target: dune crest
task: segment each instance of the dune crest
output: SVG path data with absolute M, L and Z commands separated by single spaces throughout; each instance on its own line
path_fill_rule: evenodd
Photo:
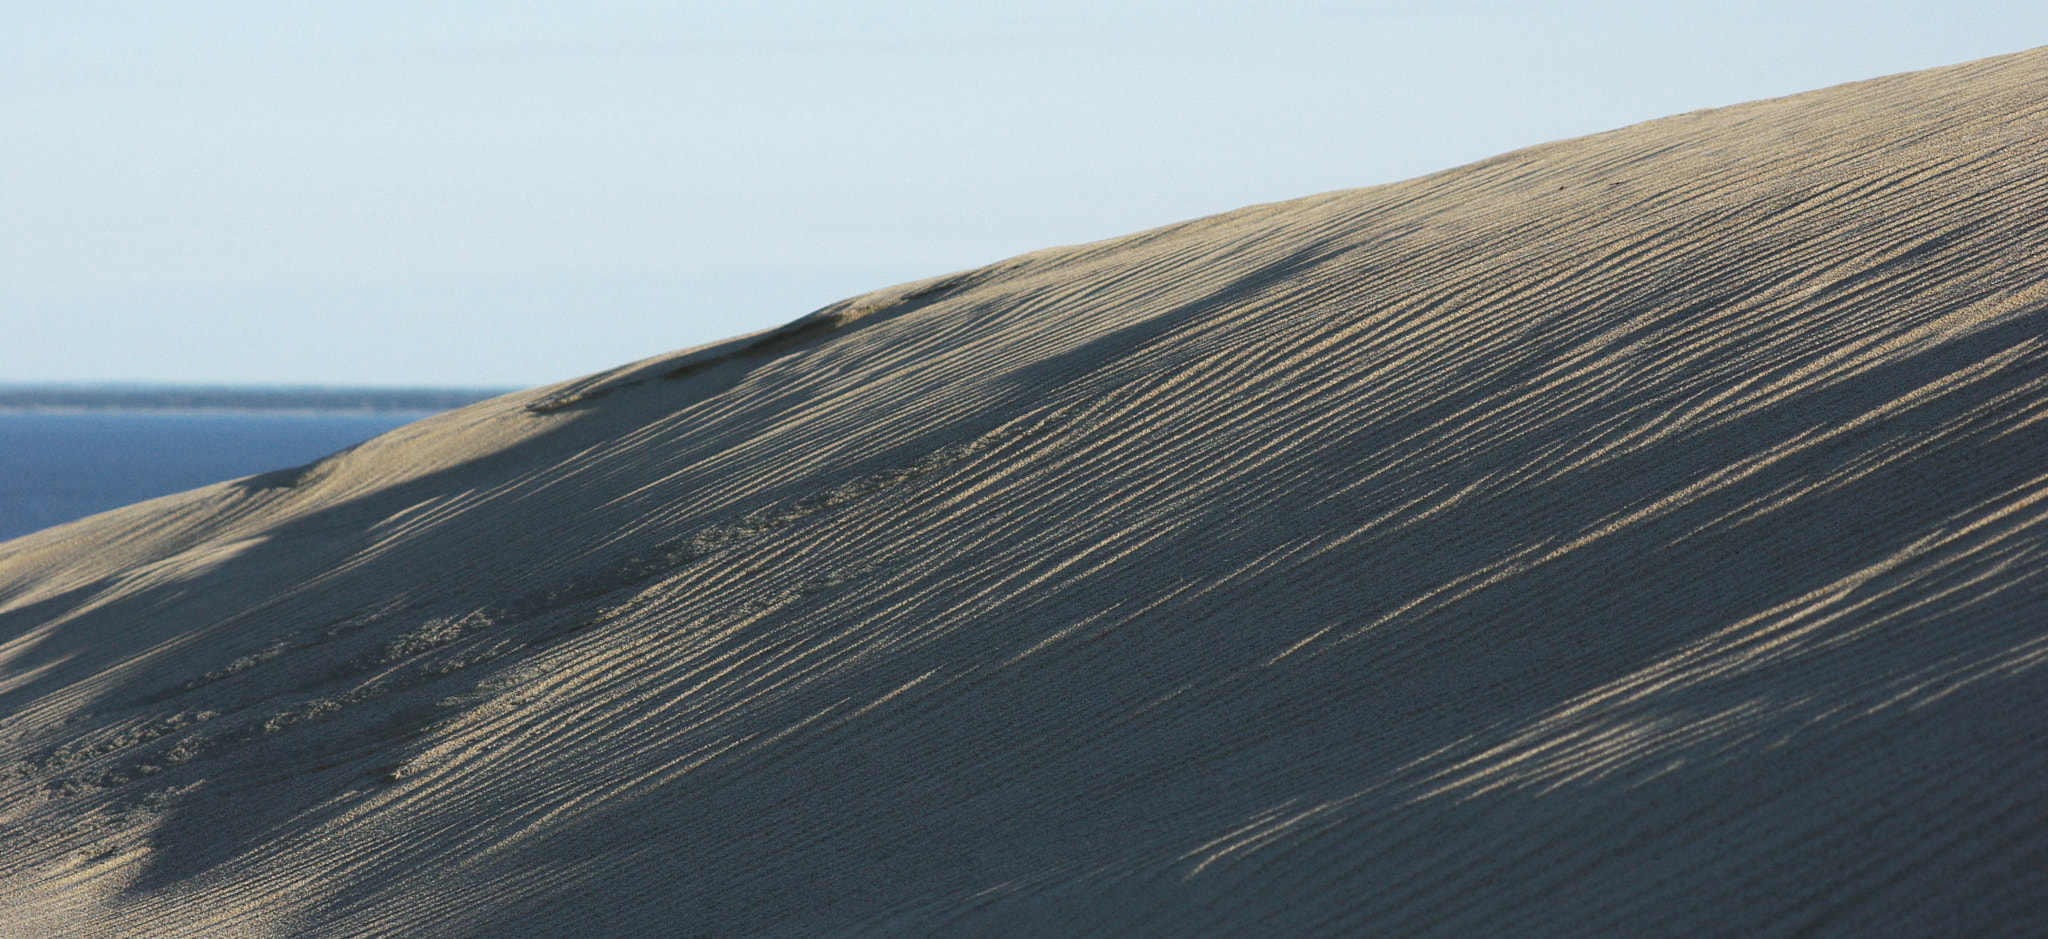
M 2048 50 L 1661 120 L 1528 149 L 1412 181 L 1261 206 L 856 297 L 781 328 L 440 414 L 310 466 L 152 501 L 0 545 L 0 936 L 309 935 L 2029 934 L 2048 930 L 2048 422 Z

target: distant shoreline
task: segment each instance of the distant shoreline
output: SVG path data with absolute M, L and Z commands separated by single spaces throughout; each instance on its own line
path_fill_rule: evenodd
M 365 414 L 407 412 L 432 413 L 454 409 L 504 394 L 513 389 L 259 387 L 254 388 L 179 386 L 0 386 L 0 412 L 78 412 L 125 411 L 358 413 Z

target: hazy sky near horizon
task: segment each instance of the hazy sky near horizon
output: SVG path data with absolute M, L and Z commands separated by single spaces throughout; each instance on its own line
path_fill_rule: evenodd
M 788 320 L 840 297 L 1056 244 L 1088 241 L 1261 202 L 1403 179 L 1523 146 L 1673 114 L 2048 44 L 2048 4 L 2029 2 L 1263 2 L 816 3 L 482 2 L 0 2 L 0 381 L 517 386 L 540 384 Z

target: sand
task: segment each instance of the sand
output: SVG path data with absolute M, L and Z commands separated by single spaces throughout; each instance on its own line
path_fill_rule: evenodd
M 859 296 L 783 328 L 438 415 L 311 466 L 170 496 L 0 545 L 0 933 L 8 936 L 1117 935 L 2024 935 L 2048 930 L 2048 50 L 2038 51 L 1663 120 L 1520 151 L 1412 181 L 1262 206 Z

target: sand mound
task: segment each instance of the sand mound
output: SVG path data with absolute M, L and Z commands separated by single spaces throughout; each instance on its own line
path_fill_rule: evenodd
M 859 297 L 778 330 L 443 414 L 316 464 L 124 509 L 0 546 L 0 926 L 9 935 L 1538 934 L 2032 934 L 2048 925 L 2048 232 L 2048 53 L 2035 52 L 1661 121 L 1527 150 L 1410 182 L 1263 206 Z

